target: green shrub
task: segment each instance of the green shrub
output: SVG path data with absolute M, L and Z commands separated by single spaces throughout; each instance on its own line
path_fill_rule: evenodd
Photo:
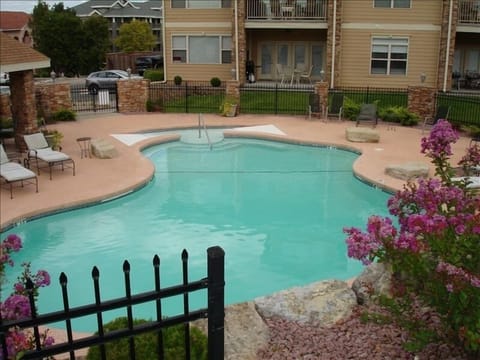
M 164 70 L 162 69 L 150 69 L 145 71 L 143 76 L 145 79 L 149 79 L 151 81 L 163 81 L 164 79 Z
M 50 120 L 55 121 L 53 122 L 60 121 L 75 121 L 76 119 L 76 114 L 74 111 L 67 109 L 61 109 L 63 110 L 59 110 L 53 113 Z
M 13 119 L 11 118 L 0 118 L 0 128 L 4 128 L 5 129 L 9 128 L 13 128 Z
M 180 85 L 182 82 L 182 77 L 178 75 L 177 74 L 174 78 L 174 82 L 176 85 Z
M 379 116 L 385 121 L 399 123 L 404 126 L 410 126 L 418 124 L 419 118 L 416 114 L 409 112 L 407 108 L 400 106 L 391 106 L 387 108 L 383 108 L 379 110 Z
M 147 100 L 146 104 L 146 108 L 147 112 L 151 112 L 162 111 L 163 109 L 163 98 L 158 98 L 160 99 L 152 100 Z
M 184 338 L 184 329 L 183 325 L 177 325 L 163 329 L 163 341 L 165 352 L 165 360 L 185 359 Z M 158 359 L 157 352 L 158 341 L 156 332 L 150 332 L 135 336 L 135 351 L 137 359 Z M 202 360 L 207 359 L 207 337 L 198 328 L 190 327 L 191 359 Z M 130 359 L 129 352 L 129 341 L 127 337 L 123 339 L 114 341 L 106 344 L 106 351 L 107 359 L 116 360 L 126 360 Z M 105 332 L 109 332 L 128 328 L 128 321 L 126 317 L 120 317 L 106 324 L 104 328 Z M 100 359 L 100 351 L 98 346 L 94 346 L 89 349 L 87 356 L 87 360 L 95 360 Z M 148 321 L 141 319 L 135 319 L 134 325 L 147 323 Z
M 210 82 L 213 87 L 219 87 L 221 85 L 221 81 L 218 77 L 215 77 L 211 78 Z
M 357 103 L 353 100 L 347 97 L 344 98 L 343 109 L 343 117 L 351 120 L 355 121 L 360 111 L 361 104 Z

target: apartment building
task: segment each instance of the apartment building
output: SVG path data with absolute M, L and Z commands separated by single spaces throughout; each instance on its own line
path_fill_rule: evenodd
M 156 44 L 153 51 L 162 51 L 162 45 L 163 41 L 162 34 L 162 12 L 163 0 L 136 1 L 128 0 L 90 0 L 73 7 L 78 17 L 83 18 L 94 16 L 101 16 L 105 18 L 109 21 L 109 26 L 110 38 L 112 41 L 112 52 L 117 51 L 114 42 L 119 33 L 119 29 L 123 23 L 127 23 L 133 20 L 145 21 L 149 24 L 156 39 Z
M 295 72 L 300 65 L 308 72 L 310 81 L 326 80 L 330 87 L 349 86 L 404 87 L 421 84 L 444 90 L 460 85 L 465 86 L 480 73 L 480 0 L 163 0 L 165 49 L 164 50 L 166 79 L 179 75 L 188 80 L 208 80 L 215 76 L 223 80 L 235 79 L 243 83 L 247 81 L 246 73 L 253 68 L 256 81 L 276 81 Z

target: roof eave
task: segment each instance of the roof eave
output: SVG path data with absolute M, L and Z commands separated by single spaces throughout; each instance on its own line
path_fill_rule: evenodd
M 51 63 L 50 64 L 50 59 L 46 59 L 46 60 L 37 61 L 33 62 L 18 63 L 10 64 L 0 64 L 0 72 L 12 72 L 29 70 L 36 69 L 46 68 L 50 67 Z

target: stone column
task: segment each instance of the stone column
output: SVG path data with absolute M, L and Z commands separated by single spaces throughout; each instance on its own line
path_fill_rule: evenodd
M 426 117 L 430 117 L 434 116 L 435 110 L 435 99 L 436 89 L 430 87 L 418 86 L 412 86 L 408 88 L 408 110 L 413 113 L 417 114 L 420 118 L 420 121 L 423 121 Z
M 118 108 L 120 113 L 145 112 L 146 110 L 146 103 L 148 99 L 149 89 L 149 80 L 143 79 L 129 79 L 127 80 L 121 80 L 117 82 L 118 102 Z
M 238 12 L 236 15 L 232 10 L 233 16 L 237 16 L 238 26 L 238 44 L 235 44 L 235 19 L 233 19 L 232 26 L 232 38 L 234 46 L 232 53 L 232 64 L 234 69 L 236 66 L 235 62 L 236 60 L 235 49 L 238 49 L 239 53 L 238 54 L 238 72 L 239 70 L 238 78 L 241 84 L 246 83 L 246 67 L 247 55 L 246 32 L 245 28 L 246 8 L 245 0 L 238 0 L 237 6 Z M 232 1 L 232 7 L 234 4 Z
M 450 47 L 448 55 L 448 67 L 446 63 L 448 34 L 448 32 L 450 5 L 450 0 L 442 0 L 442 16 L 440 40 L 439 53 L 439 58 L 437 74 L 437 87 L 439 90 L 443 90 L 443 86 L 445 73 L 445 69 L 447 66 L 447 71 L 448 77 L 446 86 L 446 90 L 450 90 L 452 86 L 452 75 L 454 56 L 457 23 L 458 15 L 458 1 L 453 1 L 452 22 L 450 38 Z
M 26 146 L 23 139 L 23 135 L 33 133 L 38 131 L 37 118 L 33 70 L 26 70 L 28 71 L 9 72 L 10 79 L 11 101 L 11 110 L 13 119 L 15 123 L 15 141 L 20 151 L 26 150 Z
M 240 98 L 240 81 L 231 80 L 226 82 L 226 97 L 236 101 L 238 105 L 237 108 L 237 113 L 239 113 L 241 109 Z
M 38 116 L 40 116 L 47 120 L 57 111 L 66 109 L 71 111 L 73 107 L 70 88 L 70 84 L 66 83 L 45 83 L 43 84 L 39 84 L 35 86 L 35 90 L 37 109 Z
M 316 82 L 315 85 L 315 92 L 319 97 L 319 103 L 323 113 L 324 114 L 321 115 L 326 116 L 326 112 L 328 112 L 328 83 L 323 81 L 324 82 Z
M 333 19 L 334 9 L 334 0 L 328 0 L 327 18 L 328 24 L 326 58 L 326 66 L 325 70 L 326 78 L 327 82 L 331 84 L 332 88 L 339 85 L 341 80 L 340 67 L 341 48 L 342 14 L 342 0 L 336 0 L 336 16 L 335 39 L 333 37 L 333 29 L 334 23 Z M 333 83 L 331 78 L 332 60 L 332 47 L 334 41 L 335 43 L 335 60 L 334 69 L 335 67 L 334 75 L 335 79 Z

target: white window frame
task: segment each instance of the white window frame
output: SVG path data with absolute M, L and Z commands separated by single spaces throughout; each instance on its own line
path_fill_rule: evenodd
M 214 9 L 227 8 L 231 8 L 231 0 L 172 0 L 170 4 L 171 8 L 182 9 Z M 213 4 L 216 6 L 208 6 Z M 174 6 L 175 3 L 178 6 Z M 203 6 L 204 3 L 207 6 Z
M 232 47 L 232 35 L 219 35 L 215 34 L 203 35 L 187 35 L 183 34 L 181 35 L 172 35 L 172 60 L 174 63 L 199 64 L 227 64 L 231 63 L 232 57 L 230 53 L 230 62 L 223 62 L 224 56 L 224 52 L 228 51 L 231 53 L 233 48 L 223 48 L 224 41 L 227 37 L 231 40 L 229 42 Z M 190 58 L 190 38 L 195 37 L 203 37 L 218 38 L 218 49 L 217 60 L 214 62 L 205 63 L 203 62 L 192 62 Z M 175 47 L 174 44 L 175 38 L 184 38 L 185 48 L 181 47 Z M 182 56 L 182 60 L 175 60 L 174 55 L 175 51 L 185 51 L 185 56 Z
M 390 5 L 388 6 L 380 6 L 376 4 L 376 0 L 373 0 L 373 7 L 376 8 L 395 8 L 404 9 L 408 9 L 412 7 L 412 1 L 414 0 L 408 0 L 409 2 L 409 6 L 407 7 L 403 7 L 396 6 L 397 2 L 398 1 L 404 1 L 406 0 L 388 0 L 390 1 Z
M 397 37 L 379 36 L 375 36 L 371 38 L 370 65 L 370 75 L 379 75 L 406 76 L 408 67 L 409 41 L 409 37 Z M 393 47 L 406 47 L 406 59 L 401 59 L 392 57 L 392 54 L 395 54 L 395 51 L 391 51 Z M 382 61 L 386 62 L 386 73 L 373 72 L 374 67 L 372 65 L 373 61 Z M 380 57 L 374 57 L 374 46 L 387 46 L 386 58 Z M 396 62 L 405 62 L 404 72 L 402 73 L 392 72 L 392 63 Z

